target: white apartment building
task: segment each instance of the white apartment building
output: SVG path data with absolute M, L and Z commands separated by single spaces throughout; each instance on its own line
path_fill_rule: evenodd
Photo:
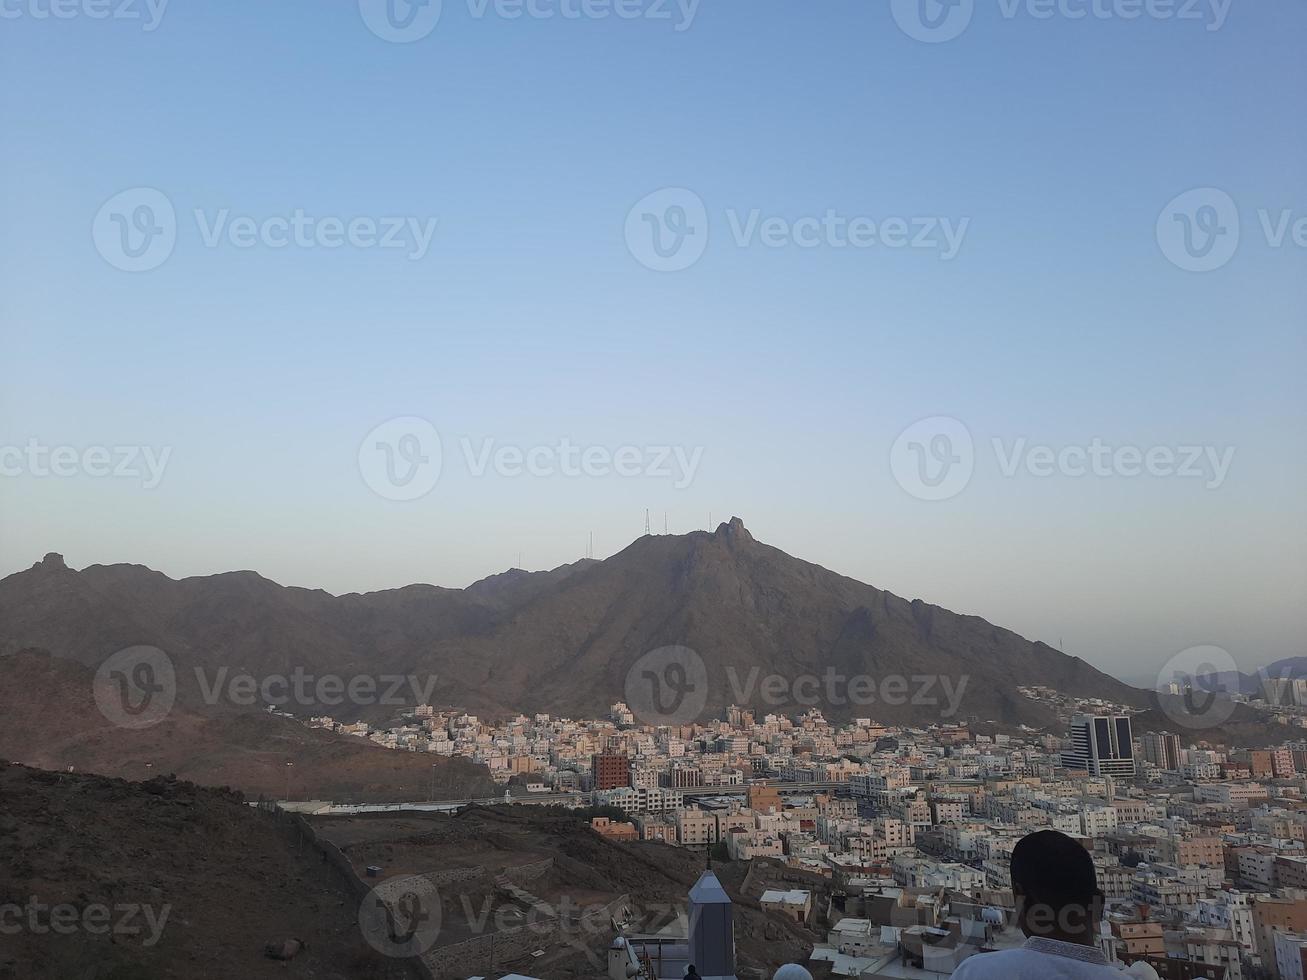
M 930 802 L 930 809 L 933 823 L 937 825 L 963 821 L 969 816 L 967 806 L 963 801 L 937 799 Z
M 1173 910 L 1190 911 L 1195 909 L 1200 898 L 1204 897 L 1205 891 L 1201 884 L 1193 879 L 1165 876 L 1145 872 L 1137 874 L 1134 879 L 1133 895 L 1134 901 L 1156 908 L 1164 908 Z
M 737 831 L 726 834 L 724 838 L 732 860 L 749 860 L 762 857 L 781 858 L 784 853 L 781 839 L 764 831 Z
M 945 888 L 960 892 L 971 893 L 986 887 L 986 876 L 984 872 L 961 864 L 947 863 L 921 862 L 910 869 L 907 883 L 909 887 L 934 889 Z
M 1276 852 L 1268 847 L 1263 849 L 1247 849 L 1238 851 L 1238 871 L 1241 882 L 1245 885 L 1259 891 L 1269 891 L 1277 886 L 1276 862 Z
M 596 802 L 620 808 L 629 814 L 670 812 L 683 807 L 683 794 L 677 791 L 660 787 L 648 788 L 625 787 L 594 793 Z
M 1251 906 L 1245 893 L 1222 890 L 1216 897 L 1200 899 L 1195 909 L 1194 918 L 1200 925 L 1229 931 L 1232 937 L 1249 956 L 1255 954 L 1255 939 Z
M 1185 958 L 1191 961 L 1225 969 L 1224 980 L 1242 980 L 1242 949 L 1225 930 L 1207 929 L 1187 929 L 1184 934 L 1182 946 Z
M 882 817 L 872 821 L 875 832 L 885 840 L 887 848 L 900 848 L 912 846 L 915 840 L 915 828 L 910 824 L 892 817 Z
M 1075 812 L 1049 812 L 1048 826 L 1052 829 L 1069 834 L 1080 834 L 1084 830 L 1080 815 Z
M 1275 932 L 1275 959 L 1280 980 L 1304 980 L 1304 958 L 1307 954 L 1307 935 L 1281 932 Z
M 1200 802 L 1247 806 L 1250 802 L 1268 799 L 1268 792 L 1265 786 L 1255 782 L 1241 783 L 1226 782 L 1206 785 L 1195 786 L 1195 800 Z
M 1085 806 L 1080 808 L 1080 831 L 1084 836 L 1093 837 L 1102 836 L 1116 830 L 1118 825 L 1118 815 L 1116 809 L 1110 806 Z
M 846 838 L 845 848 L 863 864 L 883 864 L 888 858 L 886 843 L 883 837 L 861 834 Z
M 876 793 L 891 792 L 907 788 L 910 784 L 910 771 L 907 767 L 895 766 L 886 768 L 878 772 L 852 775 L 849 779 L 850 788 L 854 795 L 869 797 Z

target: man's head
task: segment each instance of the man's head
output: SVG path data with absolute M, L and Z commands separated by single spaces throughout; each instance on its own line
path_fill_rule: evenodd
M 1102 895 L 1097 886 L 1095 870 L 1089 853 L 1068 836 L 1057 831 L 1045 830 L 1030 834 L 1020 840 L 1013 850 L 1010 866 L 1019 926 L 1027 936 L 1038 936 L 1072 942 L 1089 943 L 1094 942 L 1094 928 L 1101 909 Z

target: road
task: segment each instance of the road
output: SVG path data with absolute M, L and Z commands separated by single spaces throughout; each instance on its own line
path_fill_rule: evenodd
M 551 805 L 586 806 L 588 793 L 533 793 L 519 795 L 459 800 L 360 804 L 337 804 L 326 801 L 281 802 L 280 806 L 289 811 L 316 814 L 345 815 L 376 812 L 454 812 L 468 805 L 492 806 L 505 804 L 516 805 Z M 789 795 L 833 790 L 848 784 L 827 781 L 798 783 L 772 783 L 779 793 Z M 748 786 L 688 787 L 680 791 L 685 799 L 719 796 L 745 796 Z

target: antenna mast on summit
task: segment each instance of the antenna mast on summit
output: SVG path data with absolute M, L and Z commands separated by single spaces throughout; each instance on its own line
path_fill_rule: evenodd
M 644 533 L 646 536 L 650 535 L 650 520 L 649 511 L 647 508 L 646 511 L 645 516 Z

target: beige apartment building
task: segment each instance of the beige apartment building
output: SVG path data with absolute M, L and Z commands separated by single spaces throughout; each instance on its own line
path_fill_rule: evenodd
M 707 846 L 717 843 L 719 839 L 719 824 L 717 815 L 707 811 L 687 808 L 675 811 L 675 823 L 678 842 L 683 846 Z
M 1110 922 L 1111 935 L 1118 959 L 1128 962 L 1137 957 L 1144 956 L 1166 957 L 1166 950 L 1163 923 L 1143 917 L 1135 919 L 1125 920 L 1114 920 Z
M 1183 866 L 1220 867 L 1224 864 L 1224 843 L 1219 837 L 1203 836 L 1172 840 L 1165 839 L 1158 842 L 1158 848 L 1167 863 Z

